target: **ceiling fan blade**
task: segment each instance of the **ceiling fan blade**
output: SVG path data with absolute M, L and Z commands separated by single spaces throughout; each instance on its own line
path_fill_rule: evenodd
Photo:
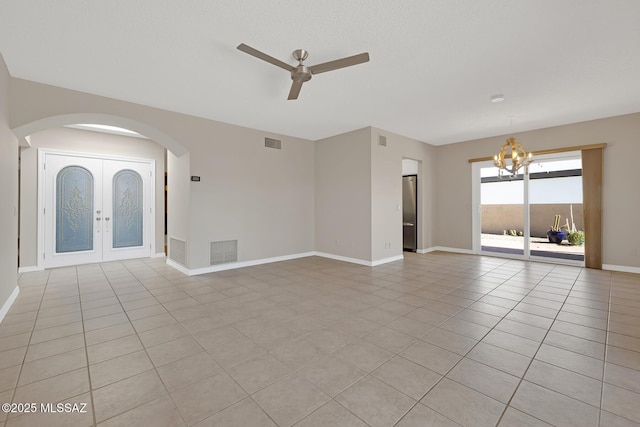
M 303 82 L 301 81 L 296 81 L 294 80 L 291 87 L 288 97 L 288 100 L 294 100 L 298 98 Z
M 312 74 L 317 74 L 338 69 L 347 67 L 370 61 L 369 60 L 369 54 L 366 52 L 360 54 L 340 59 L 319 64 L 307 67 L 311 70 Z
M 291 72 L 296 68 L 293 66 L 255 49 L 243 43 L 237 46 L 237 49 L 255 57 L 270 63 Z

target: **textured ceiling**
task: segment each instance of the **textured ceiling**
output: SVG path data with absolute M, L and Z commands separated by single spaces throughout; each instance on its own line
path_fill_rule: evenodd
M 507 133 L 512 115 L 514 132 L 640 111 L 640 0 L 403 0 L 271 0 L 106 0 L 1 0 L 0 5 L 0 48 L 12 76 L 230 123 L 314 140 L 371 125 L 436 145 Z M 298 101 L 286 101 L 291 81 L 287 72 L 235 49 L 242 42 L 294 65 L 291 51 L 302 47 L 311 53 L 306 63 L 311 65 L 367 51 L 372 58 L 369 63 L 321 74 L 304 84 Z M 503 92 L 507 99 L 499 104 L 489 103 L 489 96 Z

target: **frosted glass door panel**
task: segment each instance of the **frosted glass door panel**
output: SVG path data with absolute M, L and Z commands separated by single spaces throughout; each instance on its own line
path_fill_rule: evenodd
M 129 161 L 105 160 L 103 172 L 104 186 L 105 221 L 104 226 L 105 238 L 103 242 L 103 260 L 108 261 L 113 260 L 146 257 L 150 256 L 150 226 L 153 221 L 151 190 L 151 165 L 147 163 Z
M 94 176 L 86 169 L 79 166 L 67 166 L 58 173 L 56 180 L 56 253 L 61 253 L 93 250 L 94 245 L 93 234 L 94 188 Z
M 143 211 L 144 207 L 143 200 L 143 183 L 142 179 L 138 173 L 132 170 L 123 170 L 115 174 L 113 181 L 113 198 L 112 202 L 113 216 L 113 248 L 139 247 L 143 245 L 143 235 L 144 228 Z
M 43 219 L 45 240 L 44 263 L 46 268 L 97 262 L 102 261 L 102 189 L 102 161 L 98 159 L 47 154 L 44 160 L 44 200 Z

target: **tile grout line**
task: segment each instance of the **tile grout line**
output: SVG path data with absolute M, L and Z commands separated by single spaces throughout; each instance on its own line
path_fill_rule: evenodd
M 608 342 L 610 331 L 611 311 L 612 301 L 611 301 L 613 281 L 613 276 L 614 275 L 610 274 L 609 285 L 609 299 L 608 303 L 607 324 L 607 328 L 605 336 L 604 351 L 604 356 L 602 372 L 602 378 L 600 392 L 600 398 L 598 416 L 598 426 L 600 426 L 602 421 L 602 416 L 604 396 L 604 389 L 607 360 L 608 346 Z
M 511 313 L 514 311 L 519 311 L 514 309 L 524 300 L 524 299 L 528 297 L 530 293 L 534 291 L 536 288 L 557 266 L 553 266 L 550 270 L 539 279 L 536 283 L 518 302 L 513 308 L 509 309 L 509 311 L 491 328 L 490 329 L 483 337 L 483 339 L 490 333 L 494 330 L 496 330 L 495 327 Z M 516 386 L 511 395 L 511 396 L 505 405 L 505 407 L 496 423 L 496 427 L 500 423 L 506 412 L 509 407 L 511 401 L 515 395 L 522 381 L 523 381 L 527 371 L 529 367 L 533 361 L 535 357 L 535 354 L 537 354 L 537 350 L 536 352 L 531 358 L 531 360 L 522 375 L 519 379 L 518 385 Z M 450 380 L 462 385 L 462 386 L 467 387 L 475 391 L 492 399 L 498 401 L 496 399 L 483 393 L 476 390 L 464 384 L 459 383 L 457 381 L 450 379 Z M 546 337 L 551 328 L 551 326 L 550 326 L 545 334 L 545 336 L 540 342 L 538 349 L 542 346 L 542 343 Z M 481 341 L 482 343 L 482 339 L 477 341 L 479 342 L 467 352 L 463 358 L 464 359 Z M 497 368 L 486 364 L 482 362 L 476 362 L 490 367 L 497 370 L 501 371 L 502 372 L 506 372 L 499 369 Z M 523 271 L 525 267 L 517 273 L 512 277 L 512 278 Z M 447 374 L 457 366 L 457 365 L 460 361 L 458 363 L 447 372 Z M 499 285 L 499 286 L 494 289 L 496 289 L 504 284 L 504 282 Z M 538 419 L 530 414 L 526 414 L 532 417 Z M 561 312 L 559 308 L 558 313 Z M 525 325 L 532 326 L 532 325 L 525 324 Z M 519 335 L 512 334 L 512 335 L 519 336 Z M 496 346 L 496 347 L 501 348 L 503 347 Z M 504 350 L 511 351 L 511 350 L 504 349 Z M 517 378 L 515 375 L 513 376 Z M 501 403 L 503 402 L 497 401 L 499 402 Z M 498 331 L 500 331 L 499 328 Z M 529 264 L 531 263 L 526 263 Z M 568 293 L 567 296 L 568 298 Z M 531 304 L 534 305 L 536 304 Z M 525 337 L 520 337 L 523 338 Z M 515 353 L 518 354 L 520 353 Z M 529 356 L 524 356 L 527 357 Z
M 402 420 L 413 408 L 419 404 L 422 399 L 432 390 L 456 367 L 461 361 L 465 359 L 468 354 L 483 340 L 480 339 L 459 359 L 445 374 L 443 374 L 441 378 L 428 389 L 406 413 L 396 422 L 396 424 Z M 523 266 L 521 269 L 502 282 L 498 284 L 494 288 L 483 295 L 482 297 L 475 301 L 476 302 L 483 298 L 501 286 L 509 280 L 521 273 L 527 266 Z M 515 305 L 514 308 L 509 309 L 509 311 L 501 317 L 500 321 L 499 321 L 492 327 L 491 327 L 487 333 L 483 335 L 483 338 L 487 336 L 490 332 L 494 330 L 496 325 L 498 324 L 515 309 Z M 485 272 L 483 275 L 490 273 L 499 268 L 509 263 L 509 261 L 507 261 L 499 265 L 494 268 L 488 272 Z M 495 399 L 483 393 L 479 392 L 474 389 L 463 384 L 461 385 L 477 392 L 494 400 Z M 449 319 L 453 318 L 462 311 L 465 310 L 464 309 L 459 312 L 455 315 L 451 316 L 446 320 L 440 323 L 436 328 L 448 321 Z M 451 419 L 443 414 L 430 407 L 428 408 L 432 410 L 440 415 L 446 417 L 444 418 Z M 528 291 L 518 303 L 522 301 L 534 288 L 535 290 L 535 286 Z M 546 273 L 537 283 L 544 279 L 549 273 Z M 456 381 L 449 379 L 449 380 L 461 384 Z M 508 403 L 505 407 L 505 411 L 508 406 Z M 442 347 L 432 344 L 437 347 L 442 348 Z M 425 334 L 425 336 L 432 332 L 430 331 L 429 333 Z M 515 389 L 513 393 L 515 395 Z M 464 284 L 460 286 L 465 286 Z M 482 362 L 477 362 L 484 364 Z M 502 418 L 502 414 L 500 418 Z M 453 352 L 456 354 L 458 353 Z M 469 322 L 472 323 L 474 322 Z M 490 365 L 485 365 L 488 366 Z M 498 368 L 493 368 L 496 369 Z
M 123 305 L 118 294 L 112 284 L 112 282 L 107 273 L 104 270 L 102 262 L 100 266 L 102 273 L 107 281 L 120 305 L 132 328 L 136 337 L 142 346 L 156 374 L 160 380 L 167 394 L 172 402 L 185 425 L 188 425 L 182 414 L 166 386 L 150 356 L 146 347 L 143 343 L 127 312 Z M 142 403 L 126 410 L 126 411 L 116 414 L 102 421 L 103 422 L 138 408 L 158 398 L 156 398 Z M 135 279 L 148 293 L 148 290 L 136 275 L 129 269 L 124 262 L 119 262 Z M 147 370 L 138 374 L 136 374 L 128 378 L 147 372 Z M 167 309 L 167 313 L 173 317 L 173 316 Z M 121 380 L 115 382 L 118 382 L 127 379 L 125 378 Z M 103 386 L 106 387 L 114 383 Z
M 216 361 L 216 362 L 222 371 L 230 377 L 238 387 L 244 391 L 247 395 L 246 397 L 235 402 L 234 402 L 227 406 L 212 414 L 211 414 L 204 419 L 206 419 L 218 413 L 227 408 L 232 406 L 245 399 L 246 398 L 250 398 L 262 411 L 262 407 L 255 402 L 255 401 L 252 397 L 252 395 L 245 390 L 228 372 L 225 368 Z M 183 420 L 187 425 L 186 421 L 182 415 L 182 414 L 174 400 L 166 385 L 162 379 L 162 378 L 158 372 L 158 375 L 174 404 L 176 408 L 180 414 L 183 419 Z M 215 361 L 215 357 L 214 359 L 208 352 L 195 338 L 191 332 L 185 329 L 188 335 L 189 336 L 195 340 L 203 351 L 204 352 Z M 162 302 L 158 301 L 156 297 L 152 294 L 153 297 L 157 300 L 159 304 L 163 306 L 167 312 L 169 314 L 173 317 L 177 324 L 184 328 L 181 322 L 174 317 L 170 310 L 166 309 L 166 308 Z M 131 272 L 134 276 L 139 283 L 149 292 L 148 288 L 142 283 L 136 275 L 132 272 L 131 271 L 128 266 L 124 265 L 125 268 Z M 194 383 L 187 385 L 184 386 L 177 389 L 176 390 L 192 385 L 202 380 L 202 378 Z M 188 296 L 189 297 L 193 298 L 193 296 L 188 293 L 180 288 L 179 289 L 183 292 L 185 292 Z M 246 337 L 241 331 L 239 331 L 231 325 L 227 324 L 229 326 L 236 330 L 241 334 Z M 191 356 L 186 356 L 177 360 L 176 361 L 185 359 Z M 172 283 L 173 286 L 177 286 L 176 284 L 171 281 L 172 280 L 167 279 L 168 281 Z M 157 368 L 153 362 L 152 363 L 157 373 Z M 147 349 L 146 347 L 143 343 L 143 349 L 144 347 L 146 353 Z M 272 418 L 269 415 L 265 413 L 270 419 Z M 136 331 L 136 335 L 138 335 L 138 334 L 137 330 L 133 329 Z M 200 303 L 200 305 L 205 305 L 201 303 Z M 290 376 L 290 374 L 286 376 L 284 377 Z M 202 419 L 198 422 L 203 421 Z M 176 340 L 171 340 L 171 341 L 175 341 Z M 161 273 L 158 274 L 162 275 Z M 151 360 L 150 356 L 149 359 Z M 293 374 L 294 372 L 290 373 Z M 214 375 L 211 376 L 215 376 L 215 373 Z M 248 336 L 247 339 L 249 339 Z M 265 351 L 267 351 L 266 348 Z M 124 311 L 124 306 L 123 309 Z M 125 312 L 126 314 L 126 309 Z M 153 328 L 156 329 L 158 328 Z M 216 328 L 211 328 L 214 329 Z M 139 335 L 138 337 L 139 340 Z M 148 351 L 147 354 L 148 356 Z
M 216 361 L 221 370 L 232 379 L 237 386 L 247 394 L 247 396 L 224 407 L 214 413 L 209 415 L 203 419 L 197 421 L 198 423 L 203 421 L 228 408 L 238 403 L 247 398 L 249 398 L 270 418 L 277 426 L 277 423 L 264 411 L 260 405 L 259 406 L 252 397 L 251 394 L 246 391 L 227 371 L 225 368 Z M 147 348 L 140 339 L 138 332 L 134 326 L 134 330 L 143 347 L 153 366 L 155 371 L 166 390 L 169 397 L 173 403 L 176 409 L 180 415 L 185 425 L 189 425 L 183 415 L 182 412 L 176 403 L 171 393 L 168 389 L 162 377 L 158 371 L 158 367 L 156 367 L 148 353 Z M 190 335 L 188 335 L 196 341 L 198 345 L 211 359 L 215 361 L 215 360 L 201 344 L 193 337 L 192 333 L 185 328 L 186 332 Z M 123 265 L 136 279 L 146 290 L 147 292 L 151 292 L 148 289 L 132 271 L 123 262 Z M 179 320 L 175 319 L 173 315 L 170 310 L 166 309 L 162 303 L 152 294 L 153 298 L 168 311 L 166 312 L 173 317 L 177 324 L 184 328 Z M 174 391 L 190 386 L 199 382 L 203 380 L 202 378 L 196 382 L 179 388 Z M 177 360 L 181 360 L 185 359 L 191 356 L 186 356 Z M 128 319 L 129 318 L 124 307 L 122 307 L 125 313 Z M 137 408 L 149 402 L 146 402 L 142 404 L 135 407 Z M 177 286 L 171 280 L 167 279 L 175 286 Z M 205 378 L 209 378 L 214 376 L 218 374 L 215 374 Z M 190 294 L 186 293 L 189 297 L 194 298 Z M 125 413 L 131 410 L 136 408 L 131 408 L 127 411 Z
M 89 392 L 91 400 L 92 411 L 93 425 L 96 426 L 97 424 L 95 406 L 94 400 L 93 389 L 91 378 L 91 372 L 89 367 L 90 365 L 89 361 L 87 344 L 86 339 L 86 334 L 84 320 L 84 314 L 82 308 L 82 300 L 80 288 L 80 280 L 77 267 L 74 267 L 76 274 L 76 280 L 78 291 L 78 295 L 82 325 L 83 336 L 85 355 L 87 365 L 86 366 L 88 378 L 89 388 Z
M 269 419 L 273 421 L 275 425 L 279 425 L 262 407 L 254 398 L 255 394 L 277 383 L 278 382 L 295 375 L 299 376 L 305 381 L 309 383 L 313 388 L 317 390 L 321 393 L 329 398 L 324 404 L 315 409 L 311 412 L 305 415 L 301 419 L 296 421 L 297 423 L 308 417 L 315 412 L 323 407 L 330 402 L 334 402 L 342 407 L 366 424 L 369 425 L 356 414 L 347 408 L 343 406 L 333 397 L 329 395 L 319 388 L 305 377 L 298 373 L 302 370 L 309 365 L 306 365 L 294 370 L 270 383 L 260 388 L 252 393 L 247 392 L 233 377 L 227 370 L 226 368 L 220 365 L 221 369 L 234 380 L 239 387 L 246 393 L 248 398 L 252 400 L 256 405 Z M 247 339 L 253 342 L 251 338 L 243 332 L 235 327 L 232 323 L 227 323 L 227 325 L 235 330 Z M 253 343 L 264 350 L 265 350 L 265 354 L 269 355 L 284 364 L 285 363 L 281 361 L 276 357 L 272 355 L 270 350 L 256 343 Z M 327 354 L 323 355 L 323 357 L 327 357 L 335 353 L 341 349 L 346 347 L 350 344 L 346 344 Z M 367 373 L 361 378 L 360 378 L 345 388 L 345 390 L 368 376 L 371 373 Z M 229 407 L 234 405 L 239 402 L 236 402 L 226 407 L 221 409 L 215 413 L 210 415 L 206 419 L 211 417 Z M 313 333 L 312 331 L 294 339 L 303 339 Z M 341 330 L 348 335 L 351 335 L 355 338 L 362 340 L 362 338 Z M 323 330 L 327 328 L 324 327 L 318 330 Z M 381 327 L 377 329 L 385 327 L 381 325 L 377 325 Z M 211 356 L 214 361 L 216 359 L 212 356 Z M 209 354 L 206 350 L 205 348 L 205 353 Z M 317 361 L 321 360 L 323 358 L 319 358 Z M 250 358 L 246 360 L 250 360 L 254 358 Z M 190 331 L 187 332 L 192 335 Z M 279 323 L 280 326 L 283 322 Z M 386 363 L 387 359 L 386 361 L 382 363 Z M 392 301 L 391 299 L 388 301 Z M 289 366 L 285 364 L 285 366 Z
M 44 298 L 51 276 L 51 272 L 48 273 L 46 282 L 44 286 L 38 307 L 36 316 L 33 327 L 30 334 L 29 339 L 26 345 L 25 353 L 23 357 L 18 376 L 10 398 L 13 404 L 15 397 L 24 366 L 27 355 L 31 341 L 40 312 Z M 5 419 L 3 424 L 6 425 L 9 421 L 9 417 L 10 413 L 8 413 Z M 21 415 L 17 415 L 15 418 Z
M 558 316 L 561 312 L 563 307 L 570 295 L 577 281 L 580 276 L 584 271 L 584 267 L 580 267 L 580 271 L 574 280 L 572 285 L 565 299 L 554 318 L 552 323 L 547 330 L 538 347 L 536 351 L 531 358 L 531 359 L 520 379 L 498 421 L 496 425 L 499 425 L 503 418 L 505 414 L 522 383 L 535 358 L 543 344 Z M 528 412 L 520 411 L 537 419 L 540 419 L 528 413 Z M 549 274 L 558 267 L 554 267 L 545 277 L 549 275 Z M 563 393 L 558 393 L 563 395 Z M 517 410 L 517 408 L 513 408 Z
M 571 305 L 567 302 L 571 296 L 571 292 L 575 291 L 579 280 L 580 280 L 580 274 L 578 274 L 578 278 L 573 281 L 573 283 L 569 288 L 567 292 L 567 296 L 564 298 L 564 302 L 561 305 L 553 319 L 552 318 L 551 326 L 548 327 L 546 333 L 545 333 L 541 343 L 538 346 L 538 350 L 532 357 L 532 359 L 523 374 L 522 377 L 519 382 L 518 385 L 512 394 L 510 401 L 514 398 L 516 392 L 517 392 L 518 388 L 524 379 L 524 377 L 529 369 L 532 363 L 532 362 L 545 340 L 551 330 L 552 326 L 556 323 L 561 322 L 558 320 L 558 316 L 562 314 L 562 310 L 569 305 Z M 462 284 L 457 285 L 456 287 L 452 287 L 448 285 L 452 284 L 456 285 L 455 281 L 452 281 L 446 285 L 448 286 L 441 289 L 447 289 L 447 293 L 442 295 L 449 295 L 456 291 L 461 289 L 465 286 L 468 286 L 473 283 L 473 279 L 470 282 Z M 542 278 L 538 279 L 533 279 L 539 281 L 531 288 L 529 290 L 520 300 L 519 302 L 520 302 L 534 291 L 535 291 L 541 286 L 545 284 L 542 282 L 546 276 L 547 276 L 551 273 L 546 273 L 545 276 L 539 276 Z M 342 281 L 347 281 L 352 279 L 349 279 L 347 273 L 342 270 L 338 270 L 334 269 L 334 273 L 335 273 L 332 277 L 332 278 L 341 280 Z M 133 280 L 131 283 L 132 287 L 134 285 L 141 284 L 144 289 L 148 292 L 150 288 L 147 288 L 144 283 L 143 284 L 141 280 L 143 280 L 147 277 L 145 275 L 139 276 L 142 278 L 138 278 L 139 277 L 134 274 Z M 516 311 L 517 303 L 513 308 L 508 310 L 507 313 L 502 316 L 500 316 L 498 322 L 491 328 L 487 328 L 489 332 L 487 332 L 487 334 L 491 332 L 498 324 L 500 322 L 509 316 L 510 313 L 514 312 L 515 309 Z M 158 270 L 156 270 L 152 268 L 160 276 L 165 277 L 165 279 L 175 287 L 177 286 L 181 286 L 182 285 L 177 285 L 175 284 L 180 282 L 180 278 L 178 278 L 171 276 L 172 278 L 170 279 L 162 275 L 162 273 Z M 607 315 L 607 334 L 605 340 L 605 348 L 604 352 L 606 357 L 607 350 L 608 346 L 609 330 L 608 332 L 611 314 L 610 309 Z M 490 293 L 494 290 L 501 287 L 501 286 L 505 286 L 510 279 L 506 279 L 506 280 L 499 284 L 494 288 L 482 294 L 482 296 L 477 300 L 473 301 L 477 301 Z M 434 329 L 438 328 L 443 323 L 455 317 L 461 312 L 468 308 L 468 306 L 466 307 L 458 306 L 461 307 L 461 308 L 459 312 L 452 316 L 448 316 L 446 320 L 442 322 L 437 326 L 434 327 Z M 325 403 L 324 404 L 305 415 L 302 419 L 303 419 L 309 416 L 333 400 L 337 403 L 333 397 L 332 399 L 329 395 L 330 400 L 329 400 Z M 245 398 L 241 399 L 237 402 L 231 404 L 225 408 L 220 409 L 214 413 L 207 416 L 207 418 L 208 418 L 212 417 L 226 409 L 236 404 L 244 399 Z M 188 283 L 184 284 L 185 288 L 179 288 L 188 295 L 186 296 L 191 296 L 192 298 L 196 298 L 194 296 L 189 293 L 188 289 L 191 289 Z M 281 286 L 279 286 L 279 280 L 277 284 L 272 285 L 278 287 L 283 290 L 283 293 L 289 291 L 288 284 L 285 284 Z M 286 376 L 282 378 L 284 378 L 295 374 L 303 376 L 299 373 L 303 368 L 304 370 L 304 367 L 302 367 L 292 371 Z M 359 286 L 352 286 L 354 289 L 356 291 L 368 293 L 372 293 L 373 292 L 369 292 L 366 288 L 363 288 Z M 256 287 L 250 287 L 249 285 L 243 284 L 242 286 L 248 287 L 251 291 L 261 294 L 260 288 Z M 210 310 L 215 310 L 219 309 L 215 307 L 211 307 L 208 303 L 204 303 L 197 301 L 201 304 L 198 305 L 202 307 L 208 307 L 212 309 Z M 519 274 L 523 274 L 523 272 L 526 267 L 520 267 L 519 271 L 515 274 L 510 271 L 509 270 L 509 274 L 514 274 L 512 278 L 518 275 Z M 146 402 L 139 405 L 134 408 L 131 408 L 121 414 L 115 415 L 118 416 L 124 414 L 148 403 L 149 402 Z M 132 268 L 135 268 L 139 265 L 133 265 L 129 263 L 129 264 L 124 267 L 129 270 L 131 272 L 133 272 Z M 332 294 L 330 293 L 334 291 L 334 289 L 328 288 L 323 288 L 324 294 L 328 294 L 326 295 Z M 416 272 L 411 274 L 414 279 L 421 276 L 415 276 L 419 271 L 423 271 L 424 275 L 428 273 L 424 273 L 427 270 L 423 270 L 413 269 L 417 271 Z M 413 405 L 409 411 L 400 417 L 400 419 L 402 419 L 416 406 L 420 399 Z M 40 298 L 40 305 L 41 307 L 45 298 L 46 293 L 44 290 L 43 293 Z M 399 270 L 397 271 L 389 270 L 390 274 L 394 274 L 398 276 L 403 272 Z M 389 289 L 390 289 L 399 283 L 403 283 L 401 282 L 389 282 Z M 609 298 L 611 298 L 611 295 L 615 293 L 610 283 L 609 291 Z M 279 306 L 273 308 L 282 308 L 289 307 L 291 303 L 287 303 L 287 304 Z M 371 375 L 371 378 L 377 378 L 371 373 L 376 370 L 374 368 L 371 372 L 370 374 L 368 371 L 365 377 Z M 257 404 L 255 400 L 253 400 L 253 396 L 247 393 L 247 396 L 251 398 L 254 404 L 255 403 L 264 412 L 261 407 Z M 239 331 L 240 330 L 236 329 L 234 325 L 230 323 L 225 323 L 225 325 L 227 325 L 235 330 Z M 486 274 L 492 272 L 490 271 L 495 271 L 501 267 L 497 266 L 488 272 L 481 273 Z M 134 332 L 138 340 L 140 340 L 140 337 L 137 331 L 134 328 Z M 416 338 L 416 341 L 420 340 L 433 331 L 433 329 L 426 334 L 421 338 Z M 509 403 L 507 406 L 503 412 L 503 413 L 500 418 L 499 421 L 501 421 L 504 414 L 508 408 Z M 81 269 L 77 269 L 76 271 L 76 275 L 79 276 L 81 275 Z M 470 351 L 475 347 L 475 344 L 463 357 L 462 355 L 463 360 L 469 352 Z M 216 359 L 211 356 L 211 355 L 205 348 L 204 351 L 214 360 Z M 221 365 L 219 367 L 223 372 L 227 372 L 225 368 Z M 395 353 L 390 357 L 392 358 L 397 355 L 399 355 L 400 354 L 393 352 L 395 351 L 391 351 L 391 353 Z M 366 282 L 366 280 L 359 277 L 358 276 L 358 280 L 362 280 L 362 284 Z M 465 264 L 464 269 L 470 269 L 474 267 L 472 266 L 466 266 Z M 46 288 L 50 290 L 53 289 L 55 293 L 59 290 L 56 288 Z M 122 308 L 122 302 L 120 302 L 120 298 L 116 295 L 115 295 Z M 379 325 L 378 323 L 379 328 L 378 329 L 387 327 L 387 325 Z M 359 419 L 361 419 L 360 418 L 349 410 L 347 409 L 348 412 L 352 414 Z M 83 324 L 83 332 L 84 330 L 84 313 L 82 314 Z M 85 352 L 86 352 L 88 348 L 86 344 L 86 336 L 85 338 Z M 404 292 L 400 290 L 392 289 L 396 292 L 404 293 Z M 176 321 L 176 325 L 182 325 L 182 322 L 178 321 Z M 604 380 L 602 380 L 601 383 L 601 388 L 604 387 Z M 78 279 L 77 286 L 79 287 L 82 285 Z M 612 304 L 611 299 L 609 299 L 609 308 L 610 308 Z M 90 286 L 93 284 L 89 283 L 88 286 L 90 287 L 90 291 L 94 289 Z M 526 285 L 529 286 L 531 285 L 524 282 L 522 282 L 522 285 Z M 38 309 L 38 314 L 35 319 L 38 319 L 39 314 L 40 308 L 40 307 Z M 160 302 L 155 297 L 155 295 L 152 295 L 156 301 L 156 302 Z M 192 334 L 191 332 L 187 331 L 188 334 L 195 338 Z M 522 323 L 525 325 L 529 325 L 530 324 L 523 321 Z M 125 309 L 124 313 L 126 314 L 127 318 L 129 318 L 128 314 L 127 313 Z M 168 311 L 168 314 L 172 315 L 173 317 L 173 312 Z M 56 278 L 52 276 L 50 277 L 53 281 Z M 414 310 L 418 309 L 424 307 L 415 307 Z M 32 328 L 32 333 L 33 335 L 35 331 L 36 330 Z M 188 356 L 183 357 L 185 358 L 178 359 L 180 360 L 190 357 Z M 381 363 L 383 364 L 385 363 L 390 359 L 388 359 Z M 282 278 L 288 279 L 291 277 L 289 276 L 285 277 Z M 197 383 L 203 379 L 201 378 L 196 381 Z M 602 410 L 599 411 L 599 417 L 602 413 Z M 451 370 L 449 370 L 443 377 L 447 375 Z M 281 378 L 274 382 L 274 383 L 281 380 L 283 379 Z M 348 311 L 348 313 L 355 313 L 352 311 Z M 34 327 L 35 329 L 35 323 L 37 320 L 34 320 Z M 302 337 L 298 337 L 299 339 L 303 339 L 304 335 Z M 95 411 L 94 413 L 94 424 L 95 422 Z M 47 319 L 45 318 L 39 318 L 40 320 Z M 264 387 L 268 387 L 273 384 L 270 384 Z M 267 417 L 272 418 L 267 414 L 265 413 Z M 577 351 L 571 350 L 568 351 L 576 352 L 577 353 Z M 313 276 L 309 276 L 307 277 L 314 278 L 314 276 Z M 498 299 L 494 302 L 499 303 Z M 241 332 L 239 333 L 244 336 L 246 336 Z M 440 347 L 439 345 L 433 344 L 435 346 Z M 584 269 L 581 269 L 581 272 L 584 272 Z M 330 352 L 329 355 L 334 353 L 335 352 Z M 23 356 L 23 363 L 24 365 L 24 360 L 25 358 Z M 432 388 L 431 388 L 426 392 L 428 393 Z M 602 392 L 601 394 L 601 403 L 602 401 Z M 450 269 L 447 271 L 451 271 L 456 272 Z M 111 286 L 111 289 L 114 290 L 113 286 Z M 273 295 L 270 293 L 268 294 L 264 294 L 267 295 Z M 163 381 L 163 385 L 164 385 L 166 389 L 166 386 Z M 310 283 L 311 287 L 314 283 Z M 393 301 L 396 299 L 392 299 L 389 301 Z M 454 367 L 450 369 L 455 369 L 455 364 L 454 366 Z M 391 387 L 395 389 L 395 387 L 388 385 Z M 514 321 L 521 323 L 518 320 Z M 580 325 L 580 322 L 575 324 Z M 483 338 L 477 341 L 480 342 Z M 174 404 L 177 408 L 177 406 L 174 401 Z M 277 280 L 273 278 L 274 282 Z M 164 307 L 164 306 L 161 302 L 160 304 Z M 376 344 L 373 342 L 371 342 L 371 344 Z M 88 360 L 88 353 L 87 355 L 87 362 Z M 404 394 L 404 393 L 398 390 L 399 392 Z M 426 394 L 422 396 L 423 399 Z M 7 424 L 8 420 L 4 422 Z M 610 281 L 611 283 L 611 276 L 608 277 L 610 277 Z M 201 344 L 200 347 L 204 348 Z M 15 389 L 17 386 L 14 389 L 14 395 L 15 393 Z M 317 271 L 322 271 L 322 269 L 321 269 Z M 535 271 L 531 272 L 535 274 Z M 45 283 L 45 289 L 47 285 Z M 275 303 L 279 301 L 273 301 Z M 189 308 L 185 308 L 186 311 Z M 131 322 L 131 319 L 129 319 L 129 322 Z M 485 326 L 483 325 L 479 323 L 479 325 Z M 403 333 L 399 331 L 398 331 L 396 332 Z M 315 385 L 314 383 L 314 387 L 317 388 Z M 485 393 L 482 393 L 478 392 L 478 393 L 483 394 Z M 554 301 L 553 299 L 549 301 Z M 176 312 L 176 317 L 177 315 L 177 310 Z M 151 330 L 155 329 L 157 328 L 151 328 L 153 329 Z M 174 282 L 175 280 L 177 282 L 175 283 Z M 564 289 L 562 288 L 557 288 L 560 289 Z M 464 297 L 459 297 L 462 298 L 466 298 Z M 591 316 L 586 316 L 589 317 L 593 317 Z M 458 333 L 456 332 L 451 332 L 454 333 Z M 579 353 L 577 354 L 582 354 L 583 353 Z M 110 282 L 108 279 L 106 280 Z M 517 284 L 514 286 L 518 286 Z M 123 294 L 123 296 L 125 295 L 127 294 Z M 486 337 L 486 333 L 484 336 Z M 267 353 L 269 353 L 268 351 L 267 349 Z M 400 288 L 395 287 L 398 289 Z M 356 382 L 359 381 L 358 379 Z M 349 388 L 350 386 L 346 387 Z M 396 421 L 399 422 L 400 420 Z M 51 282 L 48 283 L 51 284 Z M 360 282 L 357 283 L 360 284 Z M 474 390 L 473 387 L 472 390 Z M 316 271 L 315 269 L 314 272 Z M 459 276 L 462 277 L 464 276 Z M 411 279 L 406 279 L 409 280 Z M 469 288 L 464 288 L 467 289 Z M 543 298 L 545 297 L 540 297 Z M 433 300 L 436 301 L 438 300 Z M 193 306 L 196 307 L 198 306 Z M 471 322 L 474 323 L 476 322 Z M 147 355 L 148 357 L 148 352 Z M 606 359 L 605 362 L 606 364 Z M 482 362 L 477 362 L 480 363 Z M 88 370 L 88 365 L 87 368 Z M 496 369 L 498 368 L 493 368 Z M 209 377 L 204 377 L 207 378 Z M 108 418 L 111 419 L 113 418 Z

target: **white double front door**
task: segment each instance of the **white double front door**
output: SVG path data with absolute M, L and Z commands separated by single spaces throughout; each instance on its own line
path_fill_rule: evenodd
M 153 183 L 152 174 L 152 161 L 135 161 L 46 153 L 44 157 L 44 207 L 43 211 L 44 235 L 44 264 L 45 268 L 136 258 L 148 257 L 152 254 L 150 242 L 154 223 L 152 208 Z

